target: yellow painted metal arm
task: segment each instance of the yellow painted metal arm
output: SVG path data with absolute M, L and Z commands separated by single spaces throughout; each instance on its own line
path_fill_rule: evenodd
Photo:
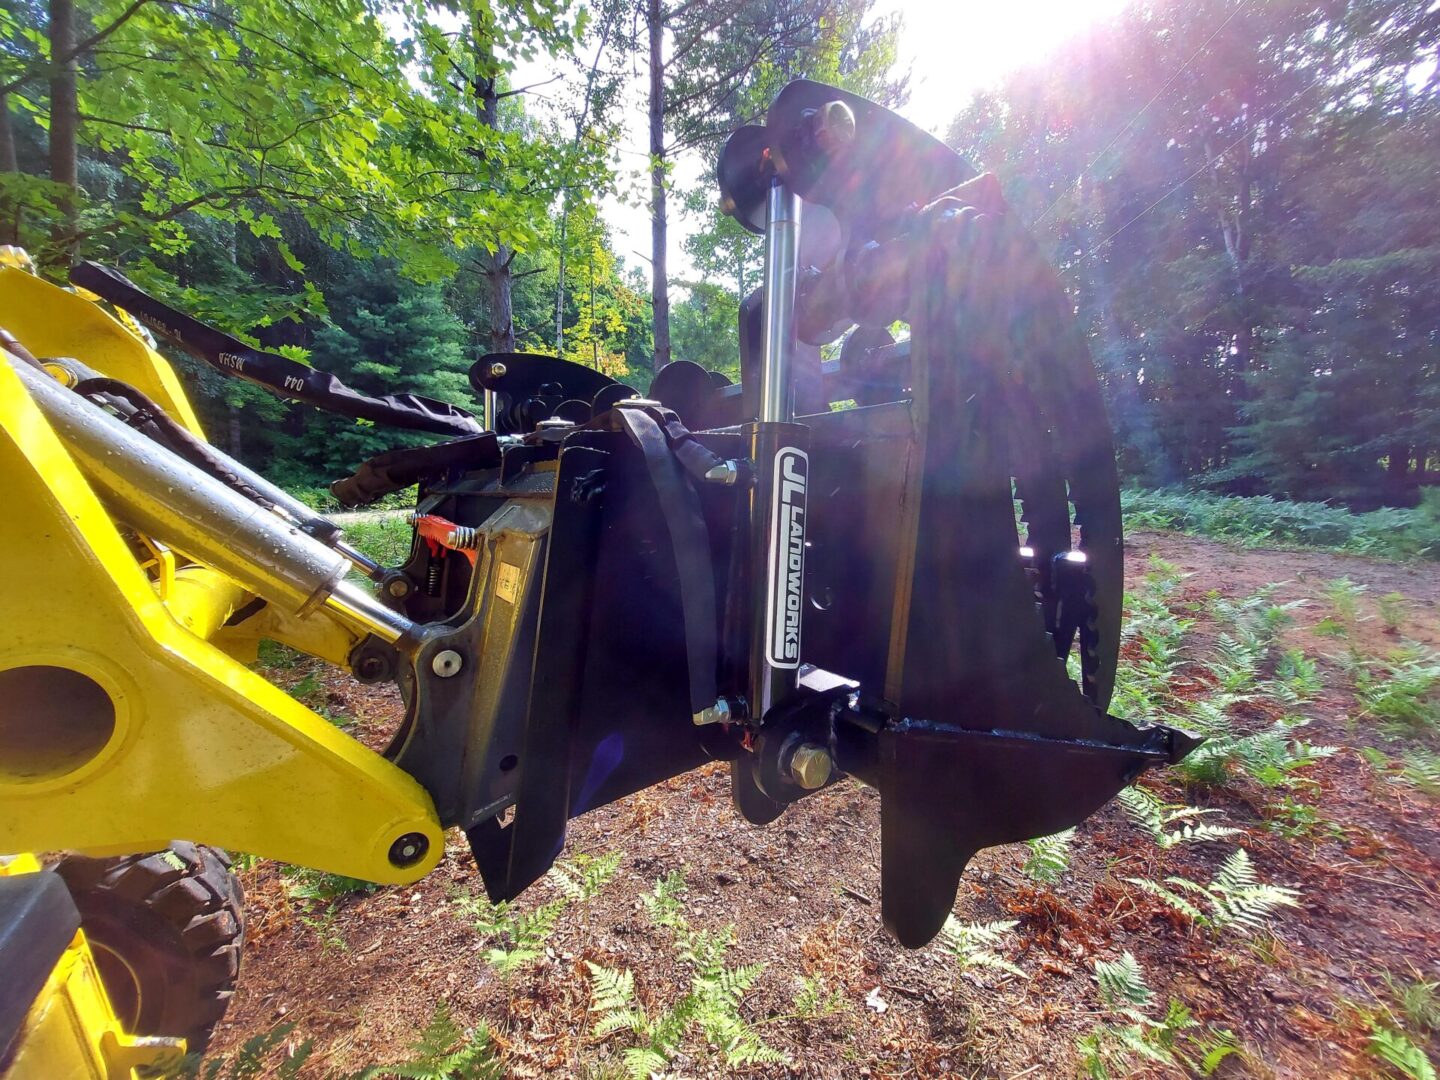
M 171 365 L 136 335 L 94 303 L 13 266 L 0 266 L 0 324 L 37 357 L 74 357 L 110 377 L 121 380 L 139 389 L 195 434 L 203 436 L 200 424 Z
M 425 874 L 443 855 L 443 837 L 429 797 L 412 778 L 181 625 L 160 600 L 101 504 L 8 365 L 0 364 L 0 476 L 9 504 L 0 519 L 0 557 L 15 568 L 0 595 L 0 851 L 69 848 L 97 853 L 154 849 L 177 837 L 210 843 L 379 882 L 408 882 Z M 191 611 L 213 622 L 216 610 Z

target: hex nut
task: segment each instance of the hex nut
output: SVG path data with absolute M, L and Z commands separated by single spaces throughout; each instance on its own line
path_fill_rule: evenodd
M 829 752 L 825 748 L 812 744 L 803 744 L 792 753 L 789 766 L 790 777 L 802 788 L 809 790 L 817 790 L 827 783 L 831 776 L 833 765 Z

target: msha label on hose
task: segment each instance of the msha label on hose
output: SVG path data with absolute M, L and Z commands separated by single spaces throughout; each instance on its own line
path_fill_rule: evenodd
M 795 447 L 781 447 L 775 455 L 774 466 L 766 635 L 766 661 L 775 668 L 797 668 L 800 660 L 800 633 L 803 610 L 803 591 L 808 463 L 808 453 Z

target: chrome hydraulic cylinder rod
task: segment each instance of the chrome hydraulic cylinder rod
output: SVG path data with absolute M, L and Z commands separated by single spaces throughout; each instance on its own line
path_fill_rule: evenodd
M 338 551 L 366 576 L 378 581 L 385 571 L 374 561 L 345 542 L 341 528 L 233 457 L 213 446 L 208 446 L 209 453 L 239 480 L 273 505 L 282 516 L 287 516 L 305 532 Z M 73 358 L 60 357 L 41 360 L 42 365 L 64 385 L 74 386 L 83 381 L 100 377 L 99 373 Z
M 16 359 L 11 365 L 76 462 L 116 518 L 228 576 L 284 611 L 303 616 L 322 608 L 353 628 L 395 643 L 415 644 L 422 634 L 419 626 L 344 580 L 351 564 L 344 556 L 302 531 L 297 525 L 252 502 L 38 370 Z
M 763 331 L 760 386 L 759 421 L 784 423 L 791 420 L 793 401 L 792 359 L 796 349 L 795 308 L 800 233 L 801 199 L 789 188 L 776 180 L 770 187 L 767 195 L 762 314 Z
M 750 717 L 760 722 L 772 706 L 793 694 L 800 658 L 808 465 L 808 429 L 793 422 L 794 382 L 791 363 L 796 349 L 795 307 L 802 205 L 798 196 L 777 179 L 768 190 L 762 310 L 763 328 L 758 419 L 744 426 L 755 478 L 746 507 L 752 544 L 750 557 L 752 612 L 748 699 Z

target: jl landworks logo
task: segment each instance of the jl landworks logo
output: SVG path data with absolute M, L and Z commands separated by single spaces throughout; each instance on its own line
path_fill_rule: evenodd
M 775 455 L 774 496 L 771 526 L 771 557 L 768 575 L 767 660 L 775 668 L 797 668 L 800 660 L 800 633 L 802 614 L 808 456 L 803 450 L 785 446 Z

